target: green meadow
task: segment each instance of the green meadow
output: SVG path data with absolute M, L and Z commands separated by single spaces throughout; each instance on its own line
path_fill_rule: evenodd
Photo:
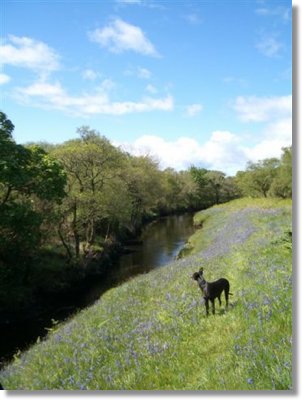
M 293 389 L 292 376 L 292 255 L 291 232 L 292 205 L 290 200 L 262 199 L 241 199 L 207 209 L 195 215 L 195 221 L 200 227 L 191 238 L 182 257 L 170 264 L 134 278 L 108 291 L 92 306 L 80 312 L 65 323 L 54 325 L 47 338 L 38 342 L 26 352 L 16 355 L 14 360 L 0 372 L 0 380 L 5 390 L 50 390 L 54 389 L 77 390 L 289 390 Z M 200 289 L 190 276 L 202 266 L 204 275 L 209 282 L 225 276 L 231 283 L 230 309 L 225 310 L 224 297 L 220 308 L 216 300 L 216 314 L 206 317 Z

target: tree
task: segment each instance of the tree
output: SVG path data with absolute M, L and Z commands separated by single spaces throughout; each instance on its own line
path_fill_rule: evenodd
M 41 237 L 41 232 L 40 228 L 44 218 L 43 214 L 39 212 L 40 201 L 59 203 L 65 194 L 66 175 L 61 165 L 38 146 L 26 147 L 15 143 L 12 137 L 14 126 L 4 113 L 0 112 L 0 213 L 0 257 L 4 262 L 11 263 L 18 258 L 23 260 L 37 250 Z
M 207 171 L 206 175 L 205 176 L 207 180 L 208 186 L 210 190 L 212 198 L 214 199 L 215 204 L 219 204 L 221 201 L 222 193 L 222 189 L 225 182 L 225 175 L 223 172 L 217 171 Z
M 3 205 L 9 200 L 11 196 L 21 195 L 26 196 L 36 195 L 38 198 L 58 202 L 65 195 L 64 188 L 66 181 L 66 175 L 61 165 L 41 148 L 35 145 L 28 147 L 16 144 L 12 138 L 12 134 L 14 127 L 3 112 L 0 112 L 0 186 L 1 204 Z
M 194 166 L 193 165 L 190 169 L 190 172 L 192 177 L 194 181 L 197 185 L 199 189 L 200 190 L 204 189 L 207 186 L 208 182 L 207 172 L 209 172 L 204 168 L 198 168 Z
M 12 122 L 7 118 L 6 114 L 0 111 L 0 139 L 2 143 L 6 140 L 11 141 L 12 141 L 12 135 L 14 128 L 14 126 Z
M 222 171 L 207 170 L 203 168 L 191 167 L 190 172 L 191 176 L 197 187 L 199 199 L 199 209 L 210 207 L 214 204 L 218 204 L 224 202 L 229 201 L 239 196 L 237 186 L 233 178 L 227 177 Z
M 144 219 L 154 216 L 158 213 L 162 191 L 161 173 L 158 167 L 158 163 L 148 156 L 134 157 L 127 155 L 127 161 L 121 175 L 122 179 L 125 183 L 131 199 L 131 230 L 136 233 L 140 228 Z
M 161 185 L 162 187 L 160 195 L 159 206 L 159 212 L 164 215 L 179 211 L 184 210 L 189 208 L 187 192 L 183 190 L 186 184 L 183 174 L 178 172 L 171 168 L 166 168 L 161 174 Z
M 61 220 L 58 231 L 62 242 L 69 255 L 74 254 L 77 259 L 80 255 L 80 248 L 81 242 L 84 242 L 83 249 L 87 249 L 95 243 L 97 229 L 100 225 L 100 221 L 106 219 L 108 215 L 108 208 L 107 193 L 110 192 L 112 185 L 117 184 L 116 179 L 121 169 L 122 156 L 120 150 L 113 146 L 106 137 L 101 136 L 97 131 L 92 130 L 85 126 L 78 129 L 81 138 L 67 142 L 62 145 L 57 147 L 52 153 L 61 161 L 68 175 L 68 183 L 67 188 L 68 196 L 64 202 L 60 210 Z
M 292 198 L 292 147 L 282 148 L 283 152 L 281 157 L 281 161 L 276 173 L 275 177 L 270 188 L 270 195 L 285 198 Z
M 241 191 L 244 195 L 255 197 L 261 196 L 262 197 L 268 197 L 271 186 L 277 174 L 278 168 L 281 162 L 276 158 L 272 158 L 259 161 L 256 163 L 249 162 L 246 171 L 239 171 L 236 175 L 236 181 Z

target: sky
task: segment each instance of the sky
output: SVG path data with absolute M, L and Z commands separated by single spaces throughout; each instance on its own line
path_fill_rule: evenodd
M 292 3 L 287 0 L 97 0 L 48 0 L 4 0 L 0 6 L 1 21 L 0 40 L 0 108 L 15 125 L 14 138 L 18 143 L 46 141 L 52 143 L 60 143 L 77 137 L 77 128 L 85 125 L 105 136 L 114 144 L 135 155 L 150 155 L 158 161 L 161 168 L 187 169 L 191 165 L 224 172 L 232 176 L 239 170 L 245 169 L 248 161 L 255 162 L 268 157 L 280 157 L 283 148 L 292 144 Z

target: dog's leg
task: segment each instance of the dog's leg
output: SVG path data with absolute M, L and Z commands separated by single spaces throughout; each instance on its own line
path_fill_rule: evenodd
M 212 301 L 211 299 L 212 308 L 212 312 L 214 316 L 215 313 L 215 299 L 214 299 Z
M 227 287 L 225 290 L 225 295 L 226 305 L 226 309 L 228 309 L 228 299 L 229 291 Z
M 208 317 L 209 313 L 209 300 L 207 297 L 205 300 L 206 314 Z
M 220 308 L 222 303 L 221 302 L 221 293 L 218 297 L 219 304 Z

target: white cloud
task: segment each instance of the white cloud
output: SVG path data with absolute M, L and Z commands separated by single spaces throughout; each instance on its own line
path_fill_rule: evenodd
M 274 157 L 280 157 L 283 147 L 291 145 L 291 119 L 272 123 L 268 125 L 262 136 L 255 144 L 251 145 L 244 143 L 240 135 L 227 131 L 214 131 L 206 142 L 202 143 L 195 139 L 188 137 L 181 137 L 171 141 L 155 135 L 145 135 L 138 138 L 132 143 L 114 143 L 120 145 L 128 152 L 135 155 L 148 155 L 158 160 L 161 168 L 171 167 L 177 170 L 184 170 L 194 165 L 209 169 L 222 171 L 231 176 L 236 174 L 237 171 L 245 169 L 248 161 L 255 162 L 262 159 Z
M 192 161 L 192 156 L 196 157 L 197 145 L 199 144 L 193 139 L 184 137 L 170 142 L 158 136 L 150 135 L 144 135 L 131 144 L 129 143 L 122 143 L 122 147 L 129 152 L 137 156 L 146 155 L 152 156 L 159 160 L 161 168 L 173 167 L 178 170 L 186 169 Z
M 191 117 L 193 117 L 200 113 L 203 109 L 203 106 L 204 105 L 195 103 L 195 104 L 188 105 L 186 108 L 186 116 Z
M 282 148 L 290 146 L 292 143 L 292 118 L 282 118 L 272 122 L 266 125 L 262 138 L 254 147 L 250 148 L 246 148 L 245 152 L 248 159 L 255 162 L 262 159 L 274 157 L 280 157 L 282 153 Z
M 292 121 L 291 117 L 292 111 L 292 95 L 287 96 L 273 97 L 238 97 L 233 105 L 234 108 L 237 112 L 240 119 L 244 122 L 250 122 L 265 123 L 261 136 L 255 146 L 251 147 L 246 147 L 245 153 L 248 159 L 252 161 L 256 161 L 261 159 L 273 157 L 280 157 L 283 147 L 289 146 L 292 142 Z
M 9 82 L 11 78 L 7 74 L 1 73 L 0 74 L 0 85 L 5 84 Z
M 245 146 L 244 151 L 248 160 L 252 161 L 256 161 L 267 158 L 276 157 L 280 157 L 282 152 L 282 148 L 291 145 L 292 141 L 292 95 L 287 96 L 273 97 L 238 97 L 233 104 L 233 108 L 237 111 L 239 119 L 247 123 L 264 123 L 257 142 L 254 146 Z
M 108 94 L 113 84 L 111 80 L 104 80 L 100 86 L 96 90 L 93 94 L 83 94 L 79 96 L 73 96 L 67 93 L 59 82 L 53 84 L 43 81 L 37 82 L 30 86 L 16 89 L 14 95 L 17 101 L 21 103 L 37 107 L 49 109 L 59 110 L 72 115 L 79 115 L 86 116 L 100 114 L 122 115 L 132 113 L 158 111 L 172 111 L 174 107 L 173 97 L 169 95 L 163 98 L 157 98 L 145 97 L 140 101 L 111 101 Z
M 235 173 L 239 169 L 246 163 L 246 159 L 243 146 L 242 145 L 239 136 L 231 132 L 227 131 L 214 131 L 211 136 L 209 140 L 202 146 L 200 153 L 201 158 L 200 161 L 205 161 L 209 168 L 215 170 L 220 170 L 230 175 Z
M 274 37 L 270 36 L 266 37 L 264 37 L 256 44 L 256 48 L 260 51 L 259 52 L 268 57 L 274 57 L 278 55 L 279 53 L 283 48 L 283 44 L 275 39 Z
M 139 138 L 133 143 L 123 143 L 122 146 L 125 150 L 135 155 L 150 155 L 159 160 L 161 168 L 171 167 L 177 170 L 183 170 L 188 168 L 192 165 L 198 165 L 210 169 L 223 171 L 231 175 L 235 173 L 239 168 L 243 168 L 247 160 L 243 149 L 241 148 L 240 141 L 236 135 L 227 131 L 214 131 L 207 142 L 201 144 L 195 139 L 187 137 L 181 137 L 173 141 L 168 141 L 158 136 L 152 135 L 145 135 Z
M 118 18 L 103 28 L 97 29 L 89 33 L 89 38 L 103 47 L 109 49 L 109 51 L 116 53 L 122 53 L 126 51 L 133 51 L 144 55 L 153 56 L 158 56 L 158 53 L 153 45 L 145 35 L 140 27 L 130 24 Z
M 292 118 L 289 117 L 287 118 L 278 119 L 270 123 L 266 126 L 265 132 L 268 137 L 277 139 L 283 141 L 287 142 L 291 142 L 292 138 Z
M 287 96 L 263 97 L 250 96 L 250 97 L 239 96 L 232 105 L 233 109 L 237 112 L 239 119 L 245 122 L 262 122 L 269 121 L 275 118 L 286 118 L 291 116 L 292 106 L 292 95 Z
M 44 82 L 37 82 L 32 85 L 25 88 L 19 88 L 18 91 L 19 94 L 23 94 L 26 96 L 31 97 L 36 96 L 40 96 L 54 99 L 55 98 L 63 97 L 65 95 L 63 89 L 59 83 L 51 84 Z
M 94 81 L 99 75 L 98 73 L 93 70 L 89 69 L 87 69 L 82 72 L 82 78 L 85 80 L 89 80 Z
M 28 68 L 40 73 L 47 73 L 59 69 L 59 57 L 57 53 L 46 44 L 31 38 L 25 37 L 20 37 L 9 35 L 7 40 L 0 47 L 0 64 L 6 64 L 18 67 Z

